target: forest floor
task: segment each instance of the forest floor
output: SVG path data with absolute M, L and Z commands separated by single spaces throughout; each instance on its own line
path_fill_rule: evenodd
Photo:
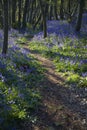
M 66 81 L 66 78 L 59 73 L 58 70 L 56 73 L 56 66 L 54 63 L 53 59 L 50 57 L 52 56 L 56 57 L 58 61 L 56 62 L 63 62 L 64 64 L 60 64 L 60 69 L 62 65 L 62 71 L 63 69 L 63 65 L 68 64 L 69 66 L 64 66 L 66 70 L 67 71 L 73 67 L 69 68 L 70 67 L 70 61 L 73 60 L 75 60 L 75 63 L 79 64 L 80 61 L 84 61 L 87 62 L 86 58 L 87 56 L 86 50 L 87 48 L 86 40 L 84 40 L 80 43 L 79 41 L 81 41 L 80 37 L 87 35 L 87 24 L 86 22 L 86 27 L 84 27 L 81 32 L 82 33 L 76 34 L 71 25 L 66 22 L 50 21 L 48 21 L 48 35 L 52 33 L 52 36 L 48 36 L 48 39 L 43 40 L 42 36 L 44 36 L 42 32 L 36 35 L 34 40 L 33 42 L 33 38 L 28 39 L 25 36 L 20 34 L 16 32 L 15 33 L 11 32 L 10 31 L 9 44 L 9 48 L 7 60 L 9 60 L 10 64 L 10 60 L 12 60 L 11 64 L 12 65 L 8 64 L 9 69 L 15 62 L 16 63 L 16 67 L 15 68 L 15 64 L 14 65 L 15 70 L 17 71 L 16 78 L 17 79 L 14 78 L 7 81 L 12 81 L 12 84 L 16 82 L 17 82 L 18 86 L 22 91 L 20 91 L 26 95 L 23 96 L 27 97 L 25 101 L 27 100 L 33 102 L 32 96 L 28 98 L 30 95 L 29 87 L 33 86 L 37 88 L 32 89 L 36 89 L 40 92 L 41 98 L 41 103 L 40 105 L 32 115 L 32 116 L 36 117 L 36 120 L 31 122 L 27 119 L 23 122 L 21 124 L 21 128 L 15 129 L 18 130 L 87 130 L 87 87 L 85 87 L 87 82 L 85 82 L 85 86 L 80 88 L 79 89 L 76 85 L 77 83 L 71 86 L 65 85 Z M 44 72 L 43 80 L 37 79 L 37 78 L 41 76 L 40 73 L 40 70 L 37 71 L 33 70 L 29 70 L 33 67 L 39 69 L 43 68 L 43 74 Z M 36 62 L 33 62 L 33 61 L 35 57 L 36 61 L 41 63 L 41 67 L 34 66 Z M 34 56 L 31 63 L 29 57 L 28 58 L 26 57 L 30 55 Z M 47 58 L 42 54 L 48 54 L 48 58 Z M 15 72 L 16 71 L 12 71 L 10 75 L 10 79 L 11 78 L 11 74 Z M 83 66 L 85 71 L 86 70 L 87 70 L 86 66 Z M 67 35 L 67 40 L 66 38 L 64 42 L 64 37 L 66 37 Z M 28 86 L 24 88 L 25 84 L 26 85 Z M 53 50 L 51 50 L 53 46 L 54 47 Z M 58 47 L 58 50 L 54 49 Z M 1 67 L 1 73 L 2 71 L 2 65 Z M 6 74 L 8 74 L 8 71 L 6 71 Z M 9 58 L 9 53 L 10 55 L 11 58 Z M 78 66 L 77 68 L 76 67 L 78 73 Z M 22 68 L 24 70 L 21 70 L 21 66 Z M 29 71 L 27 75 L 27 70 Z M 33 77 L 34 78 L 34 83 L 33 82 Z M 67 62 L 67 59 L 70 60 Z M 72 36 L 72 40 L 70 40 L 71 38 Z M 0 42 L 2 42 L 2 38 L 1 40 Z M 8 80 L 9 76 L 7 76 Z M 19 94 L 19 98 L 20 100 L 20 96 Z M 28 59 L 29 61 L 27 64 Z M 86 80 L 83 81 L 87 81 L 87 78 Z M 33 99 L 35 100 L 38 98 Z M 38 101 L 37 99 L 36 104 Z M 42 41 L 39 40 L 42 39 Z M 72 53 L 69 52 L 72 51 Z M 79 79 L 78 76 L 77 79 Z M 56 44 L 58 45 L 53 45 Z M 11 56 L 12 53 L 12 58 Z M 34 64 L 33 66 L 31 65 Z M 17 67 L 18 64 L 18 69 Z M 28 75 L 29 77 L 26 76 Z M 39 82 L 36 81 L 38 80 Z M 35 85 L 37 82 L 36 86 Z M 24 89 L 27 88 L 26 90 Z M 22 101 L 22 96 L 21 99 Z M 22 105 L 21 108 L 23 107 Z M 36 96 L 37 97 L 37 93 Z
M 39 88 L 38 88 L 40 91 L 42 99 L 41 102 L 42 102 L 40 107 L 39 107 L 38 111 L 36 111 L 35 115 L 37 118 L 37 120 L 34 125 L 34 123 L 32 123 L 32 126 L 27 120 L 23 125 L 23 130 L 87 130 L 87 118 L 86 105 L 81 105 L 81 102 L 84 102 L 86 99 L 86 97 L 84 97 L 85 96 L 87 92 L 84 93 L 83 88 L 78 90 L 75 87 L 74 91 L 72 90 L 68 87 L 64 85 L 66 81 L 65 81 L 66 79 L 59 74 L 61 73 L 56 72 L 56 69 L 54 64 L 51 58 L 46 58 L 43 56 L 42 55 L 39 51 L 35 49 L 31 49 L 31 45 L 30 47 L 28 43 L 28 47 L 27 45 L 22 46 L 25 50 L 29 50 L 30 54 L 34 56 L 38 62 L 39 61 L 41 63 L 42 67 L 46 69 L 46 70 L 44 73 L 45 77 L 43 81 L 39 82 Z M 64 24 L 63 22 L 62 24 L 58 26 L 59 22 L 55 21 L 51 22 L 48 22 L 48 33 L 55 33 L 60 36 L 59 32 L 64 32 L 64 36 L 72 37 L 73 34 L 76 37 L 86 35 L 86 31 L 84 34 L 84 28 L 81 34 L 75 34 L 75 32 L 73 28 L 74 27 L 70 25 L 69 27 L 67 23 Z M 40 33 L 40 36 L 36 35 L 36 39 L 40 40 L 42 33 Z M 84 95 L 83 97 L 82 97 L 78 95 Z M 37 47 L 39 45 L 38 43 Z M 33 43 L 32 46 L 34 45 Z M 64 31 L 65 29 L 65 33 Z
M 55 72 L 55 67 L 53 63 L 50 59 L 45 58 L 39 54 L 35 51 L 30 50 L 29 47 L 25 46 L 24 45 L 24 49 L 29 49 L 29 52 L 39 61 L 46 70 L 44 73 L 45 77 L 44 80 L 39 83 L 39 88 L 42 98 L 42 102 L 41 106 L 37 112 L 35 114 L 37 118 L 37 120 L 35 124 L 30 125 L 30 123 L 26 122 L 23 125 L 23 130 L 87 130 L 87 120 L 84 115 L 85 114 L 81 112 L 82 110 L 82 109 L 79 103 L 79 98 L 76 99 L 76 94 L 69 89 L 69 88 L 64 86 L 65 79 L 61 77 L 58 73 Z M 84 110 L 83 111 L 84 113 Z

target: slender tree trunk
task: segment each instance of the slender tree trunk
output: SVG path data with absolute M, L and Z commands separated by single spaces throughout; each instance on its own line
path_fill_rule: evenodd
M 57 11 L 57 0 L 53 1 L 55 2 L 54 5 L 54 16 L 56 20 L 58 20 Z
M 8 45 L 8 0 L 3 0 L 4 4 L 4 37 L 3 48 L 2 53 L 5 54 L 7 53 Z
M 23 17 L 22 28 L 24 28 L 25 30 L 26 26 L 26 20 L 27 12 L 29 4 L 29 0 L 25 0 L 24 11 L 23 13 Z
M 0 27 L 3 28 L 3 7 L 2 0 L 0 2 Z
M 85 0 L 80 0 L 79 3 L 79 12 L 76 25 L 76 31 L 80 31 L 81 28 L 82 18 L 83 11 L 84 5 Z
M 47 37 L 47 31 L 46 18 L 44 14 L 43 16 L 43 26 L 44 34 L 44 38 Z
M 60 19 L 64 19 L 64 12 L 63 12 L 64 0 L 61 0 L 60 11 Z
M 16 21 L 16 3 L 17 1 L 16 0 L 12 0 L 12 25 L 14 28 L 14 24 Z
M 52 3 L 51 5 L 52 0 L 50 0 L 49 3 L 48 16 L 48 18 L 50 21 L 53 16 L 52 11 L 53 13 L 53 8 Z
M 46 13 L 44 8 L 42 8 L 47 6 L 45 5 L 44 7 L 42 2 L 43 1 L 39 0 L 41 10 L 43 21 L 43 26 L 44 38 L 47 37 L 47 30 L 46 17 Z
M 33 29 L 35 29 L 41 18 L 41 12 L 35 23 L 33 27 Z
M 12 16 L 11 18 L 12 14 L 12 7 L 11 9 L 12 4 L 12 0 L 8 0 L 9 4 L 8 16 L 9 22 L 8 20 L 9 24 L 9 31 L 11 29 L 12 21 Z
M 19 30 L 20 32 L 21 24 L 21 12 L 22 0 L 19 0 L 18 3 L 18 10 L 19 8 L 18 17 L 18 24 Z
M 53 6 L 51 4 L 49 7 L 49 19 L 50 21 L 53 16 L 53 12 L 52 14 L 53 10 Z
M 33 7 L 34 0 L 30 3 L 30 8 L 29 15 L 30 13 L 29 22 L 32 23 L 32 19 Z
M 71 21 L 71 0 L 68 0 L 68 8 L 67 6 L 68 12 L 68 17 L 70 23 Z
M 70 15 L 71 9 L 71 0 L 68 0 L 68 11 Z

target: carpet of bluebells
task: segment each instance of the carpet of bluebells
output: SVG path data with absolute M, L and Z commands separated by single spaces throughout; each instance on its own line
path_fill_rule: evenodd
M 37 110 L 40 103 L 41 98 L 40 93 L 38 89 L 38 82 L 42 80 L 43 78 L 43 71 L 44 71 L 41 67 L 40 63 L 36 61 L 36 59 L 30 55 L 29 51 L 24 49 L 20 47 L 15 43 L 18 43 L 17 39 L 21 39 L 22 36 L 23 38 L 23 35 L 18 33 L 18 31 L 11 29 L 11 31 L 9 33 L 9 47 L 7 56 L 5 56 L 1 54 L 0 57 L 0 130 L 16 130 L 16 126 L 17 126 L 16 122 L 18 122 L 21 120 L 26 119 L 33 122 L 37 119 L 36 118 L 32 116 L 33 111 L 35 111 Z M 3 33 L 1 29 L 0 32 L 0 53 L 1 51 L 3 40 Z M 25 39 L 22 39 L 22 40 L 23 43 Z
M 79 33 L 75 32 L 75 23 L 70 24 L 65 21 L 48 21 L 47 26 L 48 24 L 48 37 L 44 39 L 43 37 L 43 33 L 41 32 L 38 34 L 33 36 L 35 37 L 31 41 L 28 41 L 28 35 L 27 33 L 23 34 L 19 34 L 18 31 L 11 29 L 9 32 L 9 46 L 8 53 L 6 57 L 4 55 L 0 54 L 0 130 L 16 130 L 16 122 L 14 121 L 19 121 L 25 119 L 29 120 L 30 121 L 35 122 L 36 118 L 31 116 L 32 111 L 37 110 L 40 103 L 41 98 L 40 93 L 38 89 L 38 85 L 39 81 L 43 80 L 43 74 L 44 70 L 34 57 L 32 57 L 29 50 L 22 47 L 25 43 L 29 44 L 29 48 L 33 51 L 49 58 L 53 61 L 56 67 L 56 71 L 66 78 L 66 84 L 68 84 L 72 86 L 73 87 L 84 87 L 86 91 L 87 89 L 87 15 L 85 14 L 84 14 L 81 31 Z M 3 32 L 4 31 L 0 30 L 0 53 L 1 51 L 3 40 Z
M 81 31 L 77 33 L 76 31 L 75 33 L 75 23 L 71 23 L 71 24 L 66 21 L 48 21 L 47 25 L 48 29 L 48 37 L 44 39 L 43 37 L 43 33 L 41 32 L 38 34 L 34 36 L 33 40 L 30 45 L 30 46 L 33 51 L 36 50 L 38 53 L 50 58 L 53 60 L 56 67 L 56 71 L 61 73 L 66 79 L 66 83 L 68 83 L 72 86 L 84 87 L 85 89 L 87 86 L 87 14 L 84 14 L 82 24 Z
M 80 39 L 80 40 L 76 38 L 72 38 L 66 37 L 62 39 L 54 34 L 50 34 L 49 37 L 40 41 L 40 40 L 36 42 L 36 45 L 33 41 L 33 45 L 31 42 L 31 49 L 36 50 L 37 50 L 38 53 L 42 54 L 47 57 L 51 58 L 53 60 L 56 67 L 56 71 L 59 72 L 60 72 L 65 76 L 67 77 L 66 81 L 74 85 L 76 84 L 77 85 L 80 87 L 87 87 L 87 39 L 85 38 Z
M 67 101 L 64 100 L 64 102 L 68 102 L 66 104 L 76 112 L 79 113 L 84 119 L 86 123 L 87 121 L 87 16 L 86 14 L 86 18 L 84 14 L 83 20 L 84 18 L 84 21 L 82 21 L 82 27 L 80 32 L 79 33 L 75 32 L 75 25 L 68 23 L 65 21 L 48 21 L 48 37 L 44 39 L 43 36 L 43 32 L 41 32 L 38 34 L 34 36 L 33 40 L 29 43 L 29 48 L 33 51 L 31 52 L 37 53 L 48 58 L 53 61 L 54 64 L 56 69 L 55 68 L 56 72 L 57 73 L 65 79 L 63 86 L 69 89 L 70 91 L 70 97 L 67 97 L 70 99 L 66 99 Z M 62 96 L 62 98 L 64 98 L 63 94 L 61 94 Z

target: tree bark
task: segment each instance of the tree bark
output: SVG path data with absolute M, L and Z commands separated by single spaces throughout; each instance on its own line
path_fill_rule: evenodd
M 17 1 L 16 0 L 12 0 L 12 25 L 14 28 L 14 24 L 16 21 L 16 3 Z
M 4 1 L 4 21 L 3 19 L 4 23 L 4 40 L 3 45 L 2 54 L 6 54 L 7 53 L 8 45 L 8 0 L 4 0 L 3 3 Z
M 43 21 L 43 26 L 44 38 L 47 37 L 47 30 L 46 17 L 46 13 L 44 8 L 42 7 L 46 7 L 46 5 L 44 6 L 41 0 L 39 0 L 41 10 Z
M 83 11 L 84 5 L 85 0 L 80 0 L 79 3 L 79 12 L 76 25 L 76 31 L 80 31 L 81 28 L 82 18 Z
M 54 16 L 56 20 L 58 20 L 57 11 L 57 0 L 55 0 L 54 3 Z
M 18 17 L 18 24 L 19 30 L 20 32 L 21 24 L 21 10 L 22 4 L 22 0 L 19 0 L 18 3 L 18 10 L 19 8 Z
M 3 4 L 2 0 L 0 2 L 0 27 L 3 28 Z
M 60 19 L 64 19 L 64 12 L 63 12 L 64 0 L 61 0 L 60 11 Z
M 27 13 L 29 2 L 29 0 L 25 0 L 24 10 L 23 14 L 23 18 L 22 27 L 24 30 L 26 27 L 26 19 Z
M 11 29 L 12 21 L 12 7 L 11 9 L 12 5 L 12 0 L 8 0 L 8 8 L 9 6 L 8 12 L 8 16 L 9 22 L 8 20 L 9 26 L 9 31 Z

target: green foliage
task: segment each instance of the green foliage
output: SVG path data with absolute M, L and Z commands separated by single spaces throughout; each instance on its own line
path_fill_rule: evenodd
M 24 36 L 23 38 L 20 38 L 16 40 L 16 44 L 26 44 L 27 40 Z
M 81 78 L 79 83 L 78 86 L 81 87 L 87 87 L 87 77 L 85 78 Z
M 0 129 L 6 129 L 10 130 L 8 127 L 11 125 L 15 125 L 16 121 L 18 121 L 27 119 L 29 120 L 33 118 L 31 117 L 33 112 L 38 109 L 38 105 L 39 106 L 41 102 L 41 98 L 39 90 L 39 83 L 42 79 L 43 81 L 43 73 L 44 69 L 42 68 L 40 64 L 34 57 L 30 56 L 30 54 L 26 56 L 18 50 L 14 51 L 11 49 L 9 53 L 10 53 L 10 57 L 9 55 L 6 59 L 2 58 L 1 59 L 3 67 L 4 68 L 0 68 L 0 74 L 2 74 L 0 80 L 0 105 L 1 103 L 0 110 L 0 119 L 2 120 L 0 123 Z M 33 119 L 34 121 L 34 116 Z M 1 66 L 1 62 L 0 64 Z
M 12 24 L 12 26 L 14 29 L 18 29 L 19 28 L 19 24 L 16 20 L 16 22 Z
M 46 57 L 51 58 L 53 60 L 56 67 L 56 72 L 61 72 L 62 75 L 64 75 L 67 81 L 67 83 L 72 84 L 74 83 L 75 84 L 80 87 L 84 86 L 85 88 L 87 85 L 87 81 L 84 76 L 87 71 L 87 63 L 85 63 L 87 58 L 87 54 L 86 56 L 87 51 L 87 47 L 86 42 L 87 44 L 87 39 L 85 38 L 80 39 L 80 42 L 79 40 L 75 38 L 73 39 L 74 38 L 69 38 L 67 37 L 63 38 L 63 40 L 58 37 L 54 35 L 50 35 L 49 37 L 41 40 L 31 42 L 29 45 L 29 48 L 33 50 L 33 51 L 37 51 L 40 55 L 41 54 Z M 70 71 L 70 75 L 69 73 Z
M 77 74 L 70 74 L 67 78 L 67 82 L 70 84 L 76 83 L 75 84 L 79 83 L 80 79 L 80 76 Z

